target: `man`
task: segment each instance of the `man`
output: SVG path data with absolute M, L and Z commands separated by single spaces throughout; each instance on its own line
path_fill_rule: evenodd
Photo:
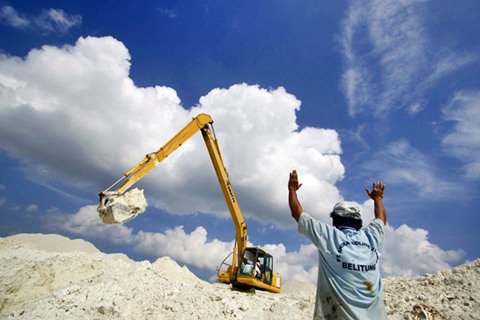
M 383 289 L 378 262 L 384 239 L 386 220 L 386 212 L 382 200 L 385 187 L 382 182 L 374 183 L 372 191 L 366 190 L 367 194 L 374 202 L 375 219 L 367 226 L 363 228 L 359 207 L 349 202 L 340 202 L 335 206 L 331 215 L 333 222 L 333 227 L 312 218 L 308 213 L 304 212 L 297 196 L 297 190 L 303 185 L 298 182 L 297 172 L 293 170 L 290 174 L 288 185 L 289 195 L 289 204 L 292 216 L 297 221 L 299 232 L 303 234 L 318 248 L 319 258 L 317 290 L 314 319 L 386 319 L 386 315 L 383 297 Z

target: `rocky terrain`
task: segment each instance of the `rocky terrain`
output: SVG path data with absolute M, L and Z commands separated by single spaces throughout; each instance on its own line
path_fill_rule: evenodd
M 121 254 L 104 254 L 89 243 L 80 239 L 72 240 L 58 235 L 24 234 L 0 239 L 0 319 L 215 319 L 312 319 L 315 296 L 315 287 L 307 283 L 293 282 L 284 284 L 281 295 L 260 291 L 247 293 L 232 290 L 226 285 L 208 283 L 199 279 L 185 267 L 180 266 L 168 257 L 163 257 L 152 263 L 146 261 L 136 262 Z M 453 269 L 417 278 L 384 278 L 386 305 L 389 319 L 480 319 L 480 258 L 473 262 Z

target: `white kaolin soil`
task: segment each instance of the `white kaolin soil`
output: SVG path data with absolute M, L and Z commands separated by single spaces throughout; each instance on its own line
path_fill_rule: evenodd
M 146 261 L 136 262 L 121 254 L 103 254 L 91 244 L 82 240 L 73 240 L 57 235 L 20 235 L 0 239 L 0 319 L 215 319 L 312 319 L 316 289 L 311 284 L 294 282 L 285 284 L 281 295 L 258 291 L 251 293 L 235 291 L 224 285 L 208 283 L 199 279 L 185 267 L 181 267 L 167 256 L 152 263 Z M 416 278 L 384 278 L 386 307 L 390 319 L 480 319 L 480 258 L 473 263 L 428 276 Z

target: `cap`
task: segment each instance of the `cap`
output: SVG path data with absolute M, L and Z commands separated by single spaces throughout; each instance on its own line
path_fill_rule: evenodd
M 333 211 L 331 214 L 332 218 L 334 216 L 338 216 L 347 218 L 351 218 L 361 220 L 361 217 L 360 210 L 359 206 L 352 202 L 339 202 L 334 206 Z

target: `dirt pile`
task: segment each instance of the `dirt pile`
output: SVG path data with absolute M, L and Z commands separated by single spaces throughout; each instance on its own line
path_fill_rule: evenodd
M 82 240 L 73 240 L 57 235 L 21 235 L 0 239 L 0 319 L 210 319 L 214 318 L 231 319 L 312 319 L 316 288 L 310 284 L 296 282 L 284 284 L 282 295 L 263 292 L 247 293 L 230 290 L 228 286 L 208 283 L 199 279 L 185 267 L 181 267 L 167 256 L 152 263 L 146 261 L 136 262 L 123 255 L 102 253 L 89 243 Z M 434 315 L 436 319 L 479 319 L 480 302 L 480 287 L 479 283 L 480 259 L 476 263 L 420 278 L 393 278 L 385 279 L 386 304 L 390 319 L 414 319 L 415 315 L 424 316 L 415 313 L 414 306 L 423 307 L 425 316 Z
M 460 266 L 456 268 L 439 272 L 438 273 L 415 278 L 388 278 L 384 279 L 384 289 L 387 312 L 389 319 L 450 319 L 454 320 L 465 319 L 480 319 L 480 259 L 476 259 L 473 263 Z

